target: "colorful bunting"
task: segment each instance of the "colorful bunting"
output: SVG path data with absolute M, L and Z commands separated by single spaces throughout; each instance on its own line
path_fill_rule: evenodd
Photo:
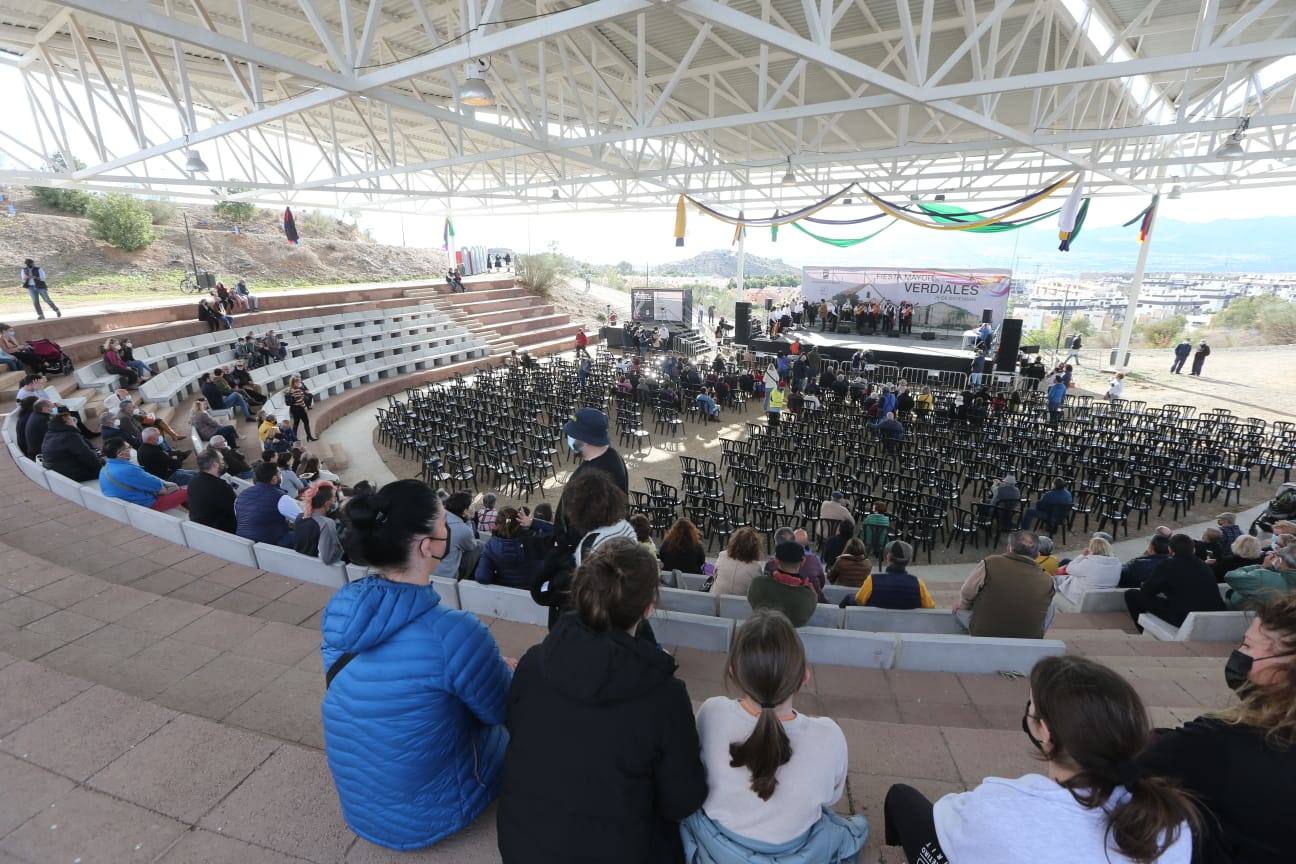
M 447 214 L 443 229 L 443 251 L 449 251 L 455 246 L 455 231 L 451 217 Z
M 283 224 L 285 236 L 288 242 L 293 245 L 300 245 L 300 237 L 296 228 L 294 218 L 290 207 L 286 207 L 283 218 Z
M 1069 251 L 1072 236 L 1076 229 L 1076 223 L 1084 200 L 1083 196 L 1084 176 L 1082 172 L 1078 177 L 1069 196 L 1060 210 L 1059 223 L 1059 251 Z
M 678 248 L 684 246 L 685 229 L 686 221 L 686 213 L 685 196 L 681 194 L 677 202 L 676 209 L 675 232 L 675 244 Z
M 791 223 L 792 227 L 818 241 L 830 245 L 840 248 L 848 248 L 867 241 L 877 236 L 895 224 L 897 220 L 893 220 L 878 230 L 864 237 L 849 239 L 839 239 L 826 237 L 813 233 L 797 222 Z

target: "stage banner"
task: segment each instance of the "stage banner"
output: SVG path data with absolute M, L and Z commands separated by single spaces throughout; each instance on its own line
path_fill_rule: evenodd
M 825 300 L 830 304 L 848 301 L 856 302 L 872 300 L 889 301 L 897 305 L 906 302 L 916 306 L 914 322 L 923 326 L 961 326 L 971 321 L 980 322 L 983 310 L 990 310 L 995 322 L 1002 321 L 1006 313 L 1012 271 L 995 269 L 979 270 L 879 268 L 864 267 L 803 267 L 803 296 L 810 302 Z

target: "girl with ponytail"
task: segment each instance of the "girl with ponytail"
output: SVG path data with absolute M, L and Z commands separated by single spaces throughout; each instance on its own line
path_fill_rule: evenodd
M 1021 727 L 1046 765 L 1047 776 L 1033 773 L 1016 779 L 988 777 L 973 791 L 946 795 L 933 804 L 914 788 L 900 784 L 890 788 L 884 805 L 887 845 L 902 846 L 909 862 L 976 864 L 1096 864 L 1189 864 L 1193 859 L 1194 830 L 1200 825 L 1191 799 L 1168 780 L 1148 775 L 1137 760 L 1148 744 L 1152 728 L 1140 697 L 1126 680 L 1106 666 L 1079 656 L 1057 656 L 1038 661 L 1030 675 L 1030 694 Z
M 674 677 L 675 661 L 654 642 L 647 624 L 657 599 L 658 569 L 655 557 L 636 542 L 632 535 L 605 540 L 583 557 L 570 588 L 570 609 L 559 616 L 543 643 L 528 650 L 518 663 L 510 694 L 507 726 L 510 737 L 498 817 L 498 842 L 503 864 L 572 864 L 576 862 L 616 862 L 620 864 L 683 864 L 679 822 L 699 808 L 707 792 L 691 704 L 684 683 Z
M 704 806 L 681 826 L 687 861 L 713 864 L 853 862 L 868 838 L 868 823 L 864 816 L 840 817 L 832 809 L 843 794 L 848 767 L 846 738 L 834 720 L 803 715 L 793 707 L 794 695 L 810 680 L 803 647 L 791 622 L 780 610 L 756 610 L 737 630 L 729 657 L 726 680 L 741 698 L 712 697 L 698 711 L 697 721 L 709 791 Z

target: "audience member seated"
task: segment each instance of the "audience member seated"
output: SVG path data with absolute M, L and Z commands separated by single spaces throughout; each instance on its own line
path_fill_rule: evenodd
M 246 422 L 258 422 L 246 399 L 229 385 L 219 368 L 210 373 L 202 373 L 199 378 L 200 391 L 208 404 L 214 408 L 225 409 L 231 409 L 237 412 L 241 412 Z
M 507 587 L 530 590 L 534 586 L 542 561 L 528 555 L 525 538 L 531 533 L 519 523 L 519 511 L 512 507 L 507 507 L 497 513 L 492 534 L 486 542 L 474 570 L 474 577 L 480 584 L 498 584 Z
M 1229 586 L 1225 596 L 1225 603 L 1229 609 L 1250 609 L 1284 596 L 1296 592 L 1296 547 L 1288 545 L 1264 557 L 1263 563 L 1247 565 L 1233 570 L 1226 575 L 1225 580 Z M 1257 542 L 1254 537 L 1242 536 L 1237 542 L 1248 540 Z
M 1229 554 L 1221 558 L 1206 560 L 1207 565 L 1211 567 L 1218 582 L 1223 582 L 1227 574 L 1236 570 L 1255 565 L 1263 564 L 1265 558 L 1259 538 L 1246 534 L 1237 536 L 1231 543 Z
M 893 785 L 884 799 L 885 844 L 902 847 L 909 864 L 1044 862 L 1051 864 L 1188 864 L 1193 858 L 1193 831 L 1201 823 L 1189 798 L 1169 783 L 1143 774 L 1136 761 L 1151 731 L 1146 708 L 1129 682 L 1110 669 L 1084 657 L 1064 656 L 1039 660 L 1030 675 L 1030 694 L 1021 728 L 1046 762 L 1045 774 L 1028 774 L 1016 779 L 988 777 L 970 791 L 948 794 L 933 803 L 911 785 Z
M 1225 541 L 1223 531 L 1218 527 L 1212 526 L 1204 529 L 1201 538 L 1194 542 L 1194 551 L 1197 558 L 1204 561 L 1210 559 L 1216 560 L 1227 555 L 1229 551 L 1229 544 Z
M 800 573 L 806 555 L 804 545 L 788 538 L 776 544 L 774 557 L 763 573 L 751 581 L 747 595 L 749 603 L 753 609 L 769 608 L 782 612 L 797 627 L 805 626 L 816 609 L 819 599 L 815 585 Z
M 1139 588 L 1125 591 L 1125 604 L 1139 632 L 1144 629 L 1136 623 L 1140 614 L 1148 612 L 1175 627 L 1181 626 L 1188 613 L 1196 611 L 1221 611 L 1225 608 L 1212 570 L 1197 557 L 1194 541 L 1186 534 L 1175 534 L 1170 539 L 1171 557 L 1160 563 Z
M 652 534 L 651 523 L 647 515 L 640 513 L 632 516 L 629 521 L 634 529 L 636 541 L 656 559 L 658 554 L 658 549 L 652 540 Z
M 138 452 L 138 462 L 146 471 L 165 481 L 169 481 L 180 487 L 187 486 L 194 475 L 193 471 L 179 467 L 184 463 L 184 458 L 165 452 L 160 445 L 161 434 L 157 428 L 149 427 L 142 430 L 141 437 L 142 442 Z
M 1161 533 L 1154 533 L 1144 554 L 1127 562 L 1122 568 L 1118 588 L 1139 588 L 1162 562 L 1168 560 L 1170 556 L 1169 536 Z
M 221 477 L 226 467 L 220 451 L 210 448 L 200 452 L 196 458 L 197 472 L 187 486 L 190 521 L 235 535 L 237 528 L 235 509 L 236 493 L 229 483 Z
M 746 596 L 753 580 L 764 571 L 763 556 L 763 540 L 755 530 L 749 527 L 743 527 L 736 530 L 730 537 L 725 549 L 717 557 L 714 576 L 708 589 L 711 594 Z
M 491 535 L 495 529 L 498 516 L 496 507 L 498 498 L 494 492 L 487 492 L 476 497 L 470 506 L 470 511 L 472 515 L 471 524 L 478 537 Z
M 208 441 L 210 448 L 220 453 L 224 462 L 226 472 L 235 477 L 249 481 L 253 475 L 251 466 L 240 452 L 230 446 L 223 435 L 215 435 Z
M 803 647 L 793 625 L 776 610 L 757 611 L 738 628 L 726 667 L 726 678 L 740 698 L 716 696 L 704 702 L 697 715 L 697 729 L 706 776 L 707 794 L 701 808 L 682 823 L 685 860 L 722 864 L 771 864 L 789 861 L 821 862 L 853 860 L 868 838 L 869 825 L 865 816 L 840 817 L 833 809 L 843 795 L 849 765 L 845 735 L 832 719 L 803 714 L 794 709 L 795 696 L 810 680 Z
M 549 627 L 553 629 L 559 617 L 570 605 L 571 582 L 584 557 L 606 542 L 619 537 L 638 541 L 635 529 L 627 520 L 627 498 L 617 478 L 607 471 L 577 469 L 565 485 L 560 501 L 565 502 L 561 525 L 553 527 L 552 536 L 546 536 L 535 552 L 544 562 L 531 593 L 535 602 L 549 609 Z M 536 517 L 532 525 L 541 524 L 540 505 L 536 509 Z
M 17 417 L 14 426 L 14 439 L 21 452 L 29 458 L 33 458 L 29 452 L 26 442 L 26 429 L 34 413 L 34 407 L 41 398 L 37 396 L 28 396 L 18 402 Z
M 46 468 L 52 470 L 77 482 L 86 482 L 97 478 L 101 467 L 101 460 L 94 450 L 76 428 L 74 418 L 69 414 L 59 412 L 51 417 L 42 445 L 41 458 Z
M 454 579 L 467 578 L 473 573 L 481 547 L 472 528 L 468 521 L 472 497 L 466 492 L 455 492 L 444 503 L 446 528 L 448 536 L 446 555 L 438 565 L 433 575 L 441 578 Z
M 291 548 L 293 544 L 293 525 L 303 512 L 299 503 L 281 489 L 278 465 L 272 461 L 258 463 L 254 470 L 253 485 L 243 490 L 236 498 L 235 507 L 237 525 L 236 530 L 237 535 L 246 539 L 283 547 Z
M 163 481 L 130 461 L 131 447 L 125 440 L 119 438 L 106 441 L 102 450 L 105 461 L 99 472 L 99 490 L 104 496 L 160 511 L 165 511 L 184 505 L 187 501 L 187 491 L 173 483 Z
M 1121 576 L 1121 562 L 1114 556 L 1111 544 L 1105 539 L 1094 537 L 1089 542 L 1085 549 L 1058 571 L 1056 578 L 1057 591 L 1077 605 L 1081 602 L 1082 595 L 1089 590 L 1118 587 Z
M 1007 550 L 1004 554 L 988 556 L 976 565 L 960 590 L 960 600 L 954 611 L 958 623 L 973 636 L 1008 638 L 1042 638 L 1051 624 L 1053 614 L 1054 580 L 1037 565 L 1038 543 L 1036 535 L 1028 531 L 1015 531 L 1009 537 Z
M 874 502 L 871 513 L 865 517 L 861 524 L 858 537 L 875 558 L 881 559 L 883 547 L 889 539 L 891 522 L 887 512 L 886 502 L 878 500 Z
M 1041 494 L 1035 506 L 1024 513 L 1021 526 L 1024 529 L 1032 529 L 1038 521 L 1049 530 L 1055 531 L 1068 519 L 1074 503 L 1072 494 L 1067 488 L 1067 481 L 1062 478 L 1055 478 L 1049 491 Z
M 204 298 L 199 301 L 197 311 L 197 320 L 207 324 L 210 333 L 222 329 L 233 329 L 233 318 L 223 313 L 218 305 L 209 298 Z
M 823 555 L 822 562 L 825 567 L 830 569 L 850 541 L 854 538 L 855 526 L 852 520 L 846 520 L 837 525 L 837 532 L 823 540 Z
M 300 554 L 317 558 L 325 565 L 335 564 L 343 560 L 344 555 L 337 524 L 333 518 L 338 502 L 334 485 L 327 480 L 318 480 L 305 490 L 302 499 L 302 515 L 295 520 L 293 528 L 293 548 Z
M 191 427 L 197 432 L 201 441 L 208 442 L 215 436 L 219 435 L 236 446 L 238 442 L 237 431 L 234 426 L 222 423 L 210 414 L 210 407 L 208 401 L 200 398 L 195 400 L 190 420 Z
M 530 648 L 518 663 L 509 697 L 507 771 L 496 822 L 502 864 L 571 864 L 575 862 L 613 861 L 630 864 L 684 861 L 678 823 L 696 811 L 708 795 L 690 699 L 684 683 L 674 677 L 675 661 L 658 647 L 645 623 L 657 599 L 657 563 L 630 535 L 603 542 L 581 562 L 570 590 L 574 613 L 562 616 L 542 644 Z
M 1289 802 L 1296 799 L 1296 598 L 1290 595 L 1260 607 L 1240 645 L 1224 664 L 1224 679 L 1238 700 L 1223 710 L 1204 715 L 1176 729 L 1160 729 L 1138 761 L 1140 772 L 1181 784 L 1199 809 L 1198 864 L 1283 864 L 1296 860 L 1296 836 L 1289 827 Z
M 688 518 L 680 518 L 672 525 L 663 538 L 658 553 L 662 570 L 677 570 L 684 573 L 703 574 L 705 563 L 705 552 L 698 529 Z
M 57 410 L 54 404 L 44 398 L 37 398 L 33 405 L 31 414 L 23 428 L 23 433 L 21 450 L 28 458 L 35 459 L 42 452 L 44 440 L 48 431 L 53 413 Z
M 829 570 L 827 577 L 830 584 L 859 589 L 872 572 L 872 562 L 864 545 L 858 538 L 852 538 L 846 545 Z
M 279 469 L 280 475 L 280 486 L 284 492 L 294 498 L 299 498 L 305 490 L 307 485 L 296 472 L 291 469 L 294 453 L 283 451 L 267 451 L 263 456 L 263 460 L 275 462 Z
M 900 610 L 923 609 L 935 609 L 935 602 L 923 581 L 906 570 L 914 551 L 908 542 L 892 541 L 884 547 L 883 571 L 866 576 L 855 596 L 843 598 L 839 605 L 843 608 L 854 605 Z
M 842 491 L 832 491 L 829 499 L 822 501 L 820 505 L 819 516 L 820 520 L 845 521 L 854 521 L 854 517 L 849 507 L 849 502 Z
M 1000 525 L 1007 529 L 1011 528 L 1021 499 L 1021 493 L 1015 476 L 1010 473 L 992 484 L 988 505 L 997 515 Z
M 1038 551 L 1036 562 L 1043 570 L 1051 576 L 1056 576 L 1060 563 L 1054 552 L 1054 541 L 1046 535 L 1039 535 L 1037 539 Z
M 1241 527 L 1236 524 L 1236 514 L 1231 512 L 1220 513 L 1216 518 L 1216 524 L 1219 528 L 1222 534 L 1224 543 L 1230 547 L 1243 533 Z
M 326 756 L 347 825 L 365 840 L 393 850 L 415 850 L 439 842 L 471 825 L 499 793 L 507 735 L 503 728 L 511 674 L 487 627 L 472 614 L 447 608 L 428 581 L 433 569 L 446 552 L 446 534 L 440 502 L 424 482 L 404 479 L 350 499 L 344 511 L 348 558 L 378 573 L 341 586 L 323 611 L 321 653 L 327 681 L 321 711 Z M 268 479 L 259 485 L 277 491 Z

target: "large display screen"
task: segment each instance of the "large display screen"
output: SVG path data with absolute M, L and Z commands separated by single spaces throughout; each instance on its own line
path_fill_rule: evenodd
M 691 290 L 641 289 L 631 291 L 632 307 L 632 320 L 636 322 L 688 323 L 691 317 Z

